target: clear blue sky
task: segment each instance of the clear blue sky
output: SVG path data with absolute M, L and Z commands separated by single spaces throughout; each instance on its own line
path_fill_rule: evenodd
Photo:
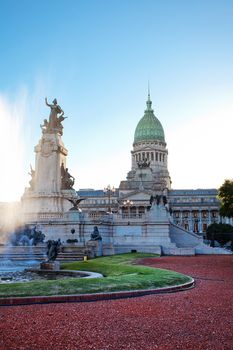
M 233 104 L 233 1 L 119 0 L 42 0 L 38 1 L 24 0 L 0 0 L 0 121 L 5 130 L 1 128 L 0 155 L 2 162 L 0 200 L 7 200 L 6 187 L 9 199 L 19 198 L 28 184 L 29 163 L 35 164 L 33 147 L 37 144 L 41 134 L 40 124 L 49 112 L 44 103 L 45 95 L 51 101 L 55 96 L 68 117 L 64 123 L 64 142 L 69 151 L 67 164 L 71 173 L 77 178 L 76 188 L 102 188 L 110 183 L 117 187 L 130 169 L 133 138 L 135 128 L 144 111 L 147 92 L 147 83 L 149 78 L 154 111 L 164 127 L 169 154 L 169 169 L 174 188 L 207 188 L 218 187 L 225 179 L 233 176 L 232 154 Z M 8 175 L 13 173 L 16 180 Z

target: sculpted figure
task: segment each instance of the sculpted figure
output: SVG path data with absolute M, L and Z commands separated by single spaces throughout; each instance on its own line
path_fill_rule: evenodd
M 157 206 L 158 205 L 160 204 L 161 196 L 160 195 L 156 195 L 155 198 Z
M 72 189 L 75 181 L 75 178 L 68 172 L 68 168 L 66 168 L 65 170 L 64 165 L 62 162 L 61 169 L 61 185 L 62 189 Z
M 41 124 L 40 126 L 42 130 L 46 130 L 49 124 L 47 120 L 48 119 L 44 119 L 44 124 Z
M 59 238 L 57 241 L 52 240 L 48 240 L 47 245 L 47 253 L 48 262 L 55 261 L 60 250 L 61 242 Z
M 151 195 L 150 200 L 150 205 L 152 205 L 154 201 L 154 197 L 155 196 Z
M 31 231 L 31 233 L 30 237 L 32 240 L 32 245 L 36 246 L 38 243 L 42 243 L 44 240 L 45 236 L 41 231 L 37 231 L 36 225 Z
M 137 163 L 138 167 L 141 169 L 142 169 L 146 168 L 150 166 L 150 161 L 149 161 L 146 159 L 143 160 L 138 162 Z
M 165 195 L 162 196 L 164 207 L 167 203 L 167 199 Z
M 100 234 L 97 226 L 94 226 L 94 229 L 92 234 L 91 235 L 91 241 L 102 240 L 102 238 Z
M 71 209 L 80 211 L 78 210 L 80 210 L 79 207 L 79 203 L 84 200 L 86 199 L 84 198 L 77 198 L 79 199 L 71 198 L 65 198 L 73 204 L 73 207 Z
M 52 104 L 49 104 L 47 100 L 47 98 L 45 98 L 45 102 L 48 107 L 50 107 L 50 111 L 49 120 L 48 122 L 47 119 L 44 119 L 44 124 L 40 126 L 44 132 L 52 132 L 56 131 L 60 133 L 61 135 L 63 134 L 62 129 L 63 129 L 62 122 L 66 117 L 64 117 L 64 112 L 58 104 L 56 98 L 53 100 Z
M 28 173 L 31 177 L 31 179 L 29 183 L 31 191 L 32 190 L 34 190 L 35 182 L 35 169 L 34 171 L 32 167 L 30 163 L 30 172 Z
M 51 127 L 55 127 L 56 125 L 57 119 L 57 115 L 60 114 L 64 115 L 64 111 L 61 108 L 57 103 L 56 97 L 53 101 L 53 104 L 49 104 L 47 100 L 47 98 L 45 98 L 45 102 L 47 106 L 49 106 L 51 110 L 49 118 L 49 125 L 50 123 Z

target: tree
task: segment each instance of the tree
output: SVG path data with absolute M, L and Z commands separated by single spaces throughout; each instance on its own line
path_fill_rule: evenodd
M 209 225 L 206 232 L 206 236 L 208 240 L 211 240 L 211 246 L 214 246 L 214 241 L 216 241 L 221 245 L 219 246 L 223 246 L 228 242 L 233 240 L 233 226 L 232 226 L 228 224 L 224 224 L 220 223 L 220 224 L 215 223 L 210 225 Z
M 225 180 L 225 181 L 218 191 L 218 196 L 221 202 L 220 213 L 221 216 L 226 217 L 233 217 L 233 180 Z

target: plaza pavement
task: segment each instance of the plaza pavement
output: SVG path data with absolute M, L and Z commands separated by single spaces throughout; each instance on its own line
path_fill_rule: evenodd
M 135 350 L 172 350 L 176 349 L 189 350 L 233 350 L 233 305 L 232 301 L 233 293 L 233 256 L 217 256 L 177 257 L 147 258 L 139 262 L 146 265 L 161 268 L 170 269 L 193 276 L 196 281 L 196 287 L 190 290 L 174 293 L 147 296 L 125 299 L 90 302 L 34 305 L 4 307 L 0 307 L 0 350 L 48 350 L 53 349 L 62 350 L 71 349 L 122 350 L 126 349 Z

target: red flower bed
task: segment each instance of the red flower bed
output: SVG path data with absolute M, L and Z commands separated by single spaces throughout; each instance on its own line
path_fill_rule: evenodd
M 154 267 L 170 269 L 190 275 L 196 278 L 196 288 L 183 292 L 161 295 L 154 295 L 128 299 L 80 303 L 50 304 L 7 307 L 0 307 L 0 350 L 35 350 L 67 350 L 71 349 L 122 350 L 126 349 L 135 350 L 169 350 L 179 349 L 206 350 L 233 350 L 233 305 L 232 301 L 233 291 L 233 256 L 200 256 L 198 257 L 168 257 L 144 259 L 142 263 Z

